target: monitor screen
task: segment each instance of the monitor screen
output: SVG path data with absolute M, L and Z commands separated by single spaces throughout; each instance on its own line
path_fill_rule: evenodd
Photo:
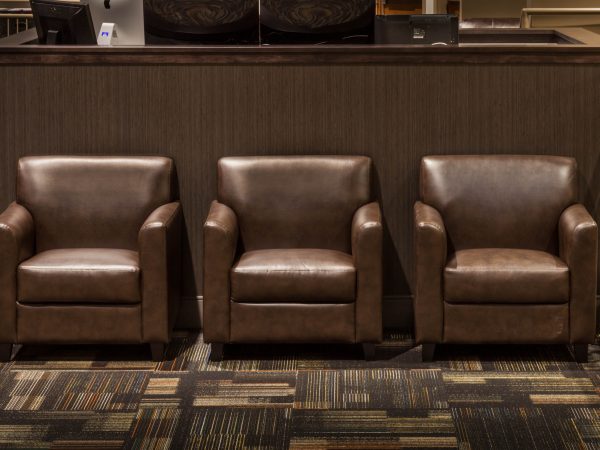
M 39 44 L 58 45 L 95 45 L 97 41 L 94 26 L 91 17 L 89 7 L 86 1 L 76 2 L 68 2 L 56 0 L 31 0 L 31 6 L 38 35 Z

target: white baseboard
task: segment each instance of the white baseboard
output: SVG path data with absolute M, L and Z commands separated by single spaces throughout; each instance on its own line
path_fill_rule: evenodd
M 387 296 L 383 298 L 383 324 L 384 328 L 395 328 L 404 330 L 408 330 L 412 329 L 413 318 L 412 305 L 412 296 L 407 295 L 403 296 Z M 202 315 L 202 295 L 196 298 L 192 297 L 183 297 L 180 306 L 180 311 L 177 322 L 176 327 L 182 329 L 201 329 L 203 320 Z

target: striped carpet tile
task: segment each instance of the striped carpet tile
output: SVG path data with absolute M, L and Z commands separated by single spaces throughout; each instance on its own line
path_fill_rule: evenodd
M 186 428 L 187 432 L 185 438 L 177 444 L 183 444 L 175 448 L 192 449 L 234 449 L 239 448 L 262 449 L 283 449 L 288 447 L 289 439 L 289 429 L 292 412 L 291 408 L 201 408 L 191 411 Z
M 24 346 L 14 361 L 0 365 L 0 448 L 45 449 L 255 449 L 357 449 L 454 448 L 462 450 L 600 449 L 600 346 L 591 346 L 590 363 L 577 365 L 566 346 L 440 346 L 433 362 L 421 363 L 421 350 L 409 335 L 391 332 L 377 349 L 377 361 L 364 361 L 359 345 L 231 345 L 226 350 L 226 359 L 221 362 L 208 361 L 210 348 L 200 334 L 178 330 L 161 363 L 149 361 L 148 346 Z
M 395 409 L 401 408 L 432 409 L 448 408 L 444 386 L 440 369 L 417 369 L 407 370 L 385 369 L 374 369 L 370 370 L 345 370 L 333 371 L 327 370 L 317 371 L 299 372 L 294 407 L 301 409 Z
M 142 408 L 138 412 L 130 431 L 130 438 L 129 447 L 137 449 L 157 450 L 171 448 L 177 436 L 177 431 L 181 428 L 179 423 L 182 412 L 180 409 L 172 408 Z
M 486 372 L 447 372 L 442 375 L 450 405 L 455 406 L 485 405 L 496 406 L 506 405 L 531 406 L 547 404 L 600 405 L 600 397 L 590 378 L 583 372 Z
M 314 448 L 343 449 L 365 449 L 369 448 L 386 449 L 413 448 L 458 448 L 452 416 L 449 410 L 416 410 L 332 410 L 326 411 L 296 410 L 293 415 L 290 448 L 295 449 Z
M 199 407 L 293 407 L 296 390 L 296 373 L 280 372 L 208 372 L 197 379 L 195 388 L 193 392 L 193 407 Z
M 457 428 L 458 441 L 462 448 L 481 449 L 529 449 L 534 450 L 571 449 L 575 450 L 600 448 L 600 418 L 598 409 L 559 407 L 471 407 L 469 408 L 453 408 L 452 412 Z
M 101 450 L 108 449 L 124 448 L 136 413 L 115 413 L 45 411 L 9 411 L 0 413 L 0 448 L 45 449 L 70 448 L 93 448 Z

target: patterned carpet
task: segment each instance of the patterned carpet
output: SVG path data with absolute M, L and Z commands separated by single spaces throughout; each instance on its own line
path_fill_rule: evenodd
M 224 363 L 212 363 L 207 360 L 209 348 L 196 333 L 180 332 L 168 349 L 164 363 L 149 362 L 146 346 L 24 346 L 12 363 L 0 365 L 0 448 L 55 449 L 219 449 L 240 448 L 263 449 L 386 449 L 409 448 L 510 449 L 600 449 L 600 347 L 593 346 L 589 364 L 576 364 L 565 346 L 539 346 L 441 347 L 434 363 L 420 363 L 420 347 L 415 347 L 409 336 L 390 333 L 377 351 L 379 360 L 365 363 L 357 346 L 229 346 Z

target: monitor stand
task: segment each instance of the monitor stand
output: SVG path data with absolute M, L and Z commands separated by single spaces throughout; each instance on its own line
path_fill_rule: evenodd
M 46 40 L 46 44 L 49 45 L 57 45 L 58 41 L 59 31 L 55 30 L 48 30 L 47 33 Z

